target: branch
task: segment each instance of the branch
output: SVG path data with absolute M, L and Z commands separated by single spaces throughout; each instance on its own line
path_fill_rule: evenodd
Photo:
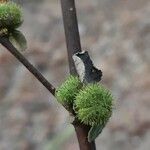
M 96 150 L 96 148 L 95 141 L 89 142 L 88 141 L 87 136 L 88 138 L 88 133 L 90 129 L 90 126 L 85 126 L 87 125 L 82 124 L 75 120 L 73 123 L 73 125 L 75 129 L 79 144 L 80 148 L 80 150 Z
M 74 63 L 72 58 L 73 54 L 78 53 L 76 52 L 81 52 L 81 48 L 79 32 L 78 27 L 76 12 L 75 4 L 74 0 L 61 0 L 61 4 L 63 17 L 65 31 L 67 48 L 69 64 L 70 72 L 70 74 L 77 75 L 77 74 Z M 96 150 L 95 142 L 88 142 L 88 134 L 90 127 L 82 124 L 76 119 L 73 123 L 73 125 L 75 129 L 77 136 L 79 144 L 80 150 Z
M 69 62 L 70 74 L 75 74 L 75 75 L 77 74 L 76 71 L 72 57 L 72 55 L 78 52 L 81 52 L 81 48 L 79 32 L 78 28 L 76 12 L 75 4 L 74 0 L 61 0 L 61 5 L 62 9 L 63 19 L 65 31 L 66 42 L 67 46 L 68 58 Z
M 47 79 L 45 79 L 45 78 L 30 62 L 16 49 L 6 37 L 2 36 L 0 38 L 0 43 L 13 55 L 29 70 L 45 87 L 49 90 L 49 93 L 50 91 L 52 95 L 55 96 L 55 88 L 52 84 L 51 85 Z

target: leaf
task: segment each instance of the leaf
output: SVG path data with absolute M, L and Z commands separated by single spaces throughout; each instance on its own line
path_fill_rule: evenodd
M 88 141 L 90 142 L 95 140 L 102 131 L 104 127 L 104 125 L 95 125 L 97 126 L 92 126 L 89 132 L 88 133 Z
M 9 39 L 11 43 L 12 43 L 15 48 L 21 51 L 24 51 L 27 47 L 27 42 L 25 36 L 20 32 L 21 31 L 15 30 L 12 32 L 11 33 L 9 36 Z

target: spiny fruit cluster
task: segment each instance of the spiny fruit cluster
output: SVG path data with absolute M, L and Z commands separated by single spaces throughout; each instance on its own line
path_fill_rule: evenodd
M 62 103 L 60 104 L 71 106 L 74 102 L 76 96 L 79 92 L 82 87 L 82 83 L 80 81 L 78 77 L 70 76 L 59 88 L 57 91 L 56 95 L 58 100 L 58 102 Z
M 27 42 L 25 37 L 22 33 L 21 31 L 17 30 L 17 29 L 23 22 L 22 10 L 20 6 L 13 2 L 7 2 L 7 0 L 1 0 L 0 3 L 0 37 L 3 37 L 8 39 L 15 48 L 21 51 L 25 50 L 27 47 Z
M 19 27 L 22 24 L 23 20 L 21 7 L 16 4 L 17 3 L 9 2 L 0 2 L 0 30 L 2 34 L 2 31 L 12 31 Z
M 73 108 L 76 114 L 76 117 L 83 123 L 87 125 L 92 125 L 90 126 L 99 125 L 105 125 L 106 123 L 109 119 L 112 113 L 113 101 L 113 97 L 109 91 L 108 89 L 107 89 L 103 86 L 97 83 L 90 84 L 86 85 L 83 85 L 80 81 L 78 77 L 71 76 L 57 89 L 56 94 L 56 96 L 58 100 L 61 104 L 65 105 L 68 107 L 73 106 Z

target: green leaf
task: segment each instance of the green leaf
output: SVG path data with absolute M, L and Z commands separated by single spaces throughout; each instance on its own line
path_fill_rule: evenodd
M 94 125 L 96 126 L 92 126 L 88 134 L 88 141 L 90 142 L 95 140 L 102 131 L 104 127 L 104 125 Z
M 27 42 L 25 37 L 20 31 L 16 30 L 15 30 L 11 32 L 9 36 L 9 39 L 11 43 L 12 43 L 15 48 L 21 51 L 24 51 L 27 47 Z

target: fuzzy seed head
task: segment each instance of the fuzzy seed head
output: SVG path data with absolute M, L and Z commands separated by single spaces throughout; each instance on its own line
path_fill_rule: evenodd
M 21 7 L 16 4 L 12 2 L 3 2 L 5 3 L 0 3 L 0 30 L 4 29 L 5 28 L 9 30 L 13 30 L 19 27 L 22 23 L 23 22 L 22 13 Z
M 56 96 L 59 102 L 64 105 L 67 106 L 72 106 L 75 99 L 75 97 L 79 91 L 82 87 L 82 83 L 80 81 L 78 77 L 70 76 L 56 91 Z
M 74 103 L 75 103 L 75 110 L 77 114 L 78 119 L 82 122 L 87 125 L 92 125 L 90 126 L 97 125 L 105 125 L 111 116 L 112 112 L 113 104 L 113 98 L 111 94 L 106 88 L 101 85 L 97 84 L 89 84 L 79 92 Z

